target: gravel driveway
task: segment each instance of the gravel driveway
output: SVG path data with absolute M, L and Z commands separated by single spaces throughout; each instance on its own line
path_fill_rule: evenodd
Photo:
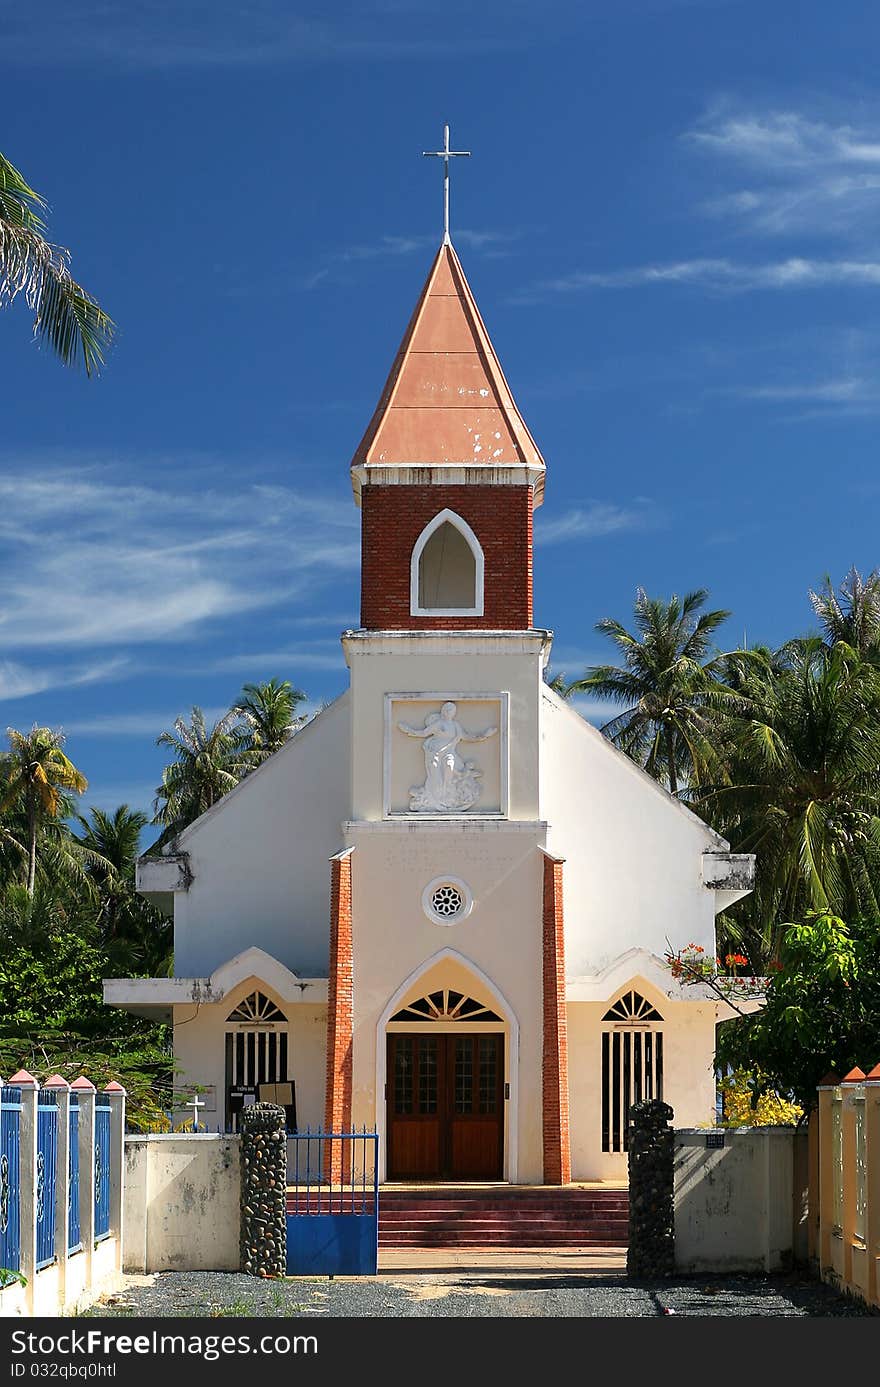
M 166 1272 L 126 1279 L 124 1291 L 98 1303 L 87 1312 L 91 1316 L 223 1317 L 227 1316 L 404 1317 L 653 1317 L 661 1315 L 794 1317 L 865 1316 L 873 1313 L 857 1302 L 841 1296 L 820 1282 L 802 1276 L 683 1278 L 660 1282 L 629 1282 L 623 1274 L 480 1273 L 450 1272 L 351 1278 L 294 1278 L 266 1282 L 238 1273 Z

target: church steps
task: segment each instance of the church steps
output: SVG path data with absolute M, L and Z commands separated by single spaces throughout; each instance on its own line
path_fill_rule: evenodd
M 382 1247 L 470 1247 L 491 1246 L 514 1247 L 626 1247 L 628 1239 L 628 1190 L 585 1190 L 554 1187 L 522 1189 L 512 1186 L 493 1189 L 482 1187 L 391 1190 L 380 1191 L 379 1220 L 379 1242 Z
M 446 1186 L 381 1188 L 379 1195 L 379 1242 L 382 1247 L 432 1248 L 442 1246 L 461 1248 L 494 1247 L 527 1248 L 626 1247 L 628 1239 L 628 1191 L 624 1189 L 594 1189 L 473 1185 L 464 1187 Z M 341 1197 L 335 1189 L 331 1198 L 326 1187 L 307 1196 L 302 1189 L 299 1195 L 299 1212 L 352 1212 L 351 1191 Z M 353 1213 L 372 1213 L 372 1191 L 356 1191 Z M 288 1212 L 295 1212 L 295 1197 L 288 1193 Z

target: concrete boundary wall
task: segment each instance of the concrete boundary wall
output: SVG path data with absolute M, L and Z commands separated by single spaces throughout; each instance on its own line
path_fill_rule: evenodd
M 770 1272 L 783 1270 L 806 1258 L 806 1202 L 802 1186 L 807 1170 L 802 1149 L 808 1134 L 793 1127 L 769 1126 L 731 1129 L 688 1129 L 675 1131 L 674 1183 L 675 1199 L 675 1266 L 680 1272 Z
M 125 1140 L 125 1196 L 123 1270 L 138 1273 L 168 1270 L 207 1270 L 228 1271 L 239 1270 L 240 1180 L 240 1137 L 232 1135 L 190 1134 L 130 1135 Z

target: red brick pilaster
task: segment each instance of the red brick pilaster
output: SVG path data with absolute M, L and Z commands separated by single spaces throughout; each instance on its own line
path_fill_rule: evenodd
M 571 1182 L 571 1175 L 564 940 L 562 861 L 544 854 L 543 883 L 543 1164 L 545 1184 L 559 1185 Z
M 331 858 L 330 937 L 326 1066 L 325 1131 L 350 1131 L 352 1108 L 353 964 L 352 941 L 351 850 Z M 331 1159 L 325 1161 L 325 1176 L 337 1182 L 343 1173 L 341 1143 L 332 1143 Z

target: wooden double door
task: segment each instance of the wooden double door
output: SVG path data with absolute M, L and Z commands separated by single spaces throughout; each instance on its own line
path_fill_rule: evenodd
M 490 1180 L 503 1178 L 504 1148 L 504 1034 L 485 1033 L 393 1034 L 388 1036 L 387 1089 L 387 1178 L 394 1180 Z

